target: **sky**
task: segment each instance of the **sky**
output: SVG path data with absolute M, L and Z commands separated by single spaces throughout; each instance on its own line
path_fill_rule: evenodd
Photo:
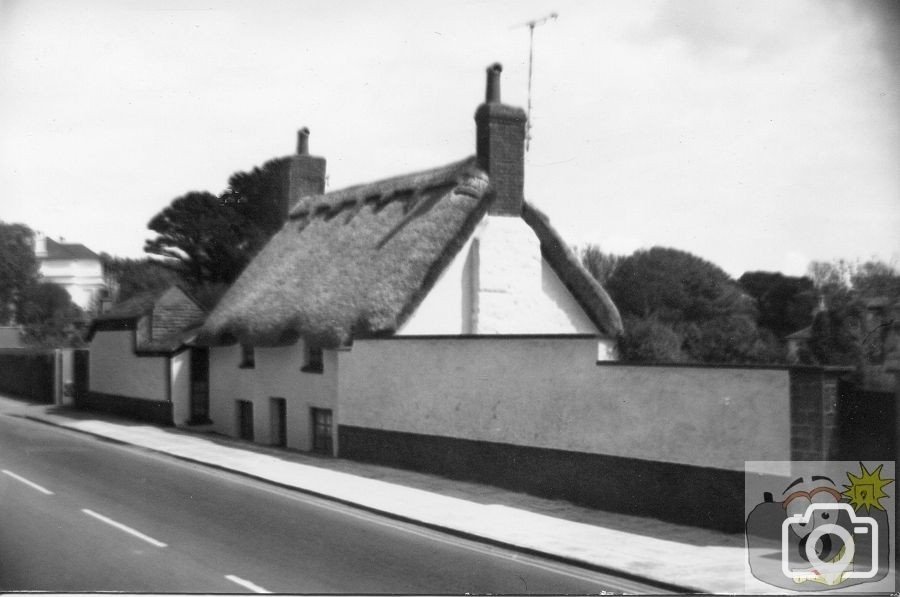
M 190 191 L 222 192 L 231 174 L 294 152 L 297 128 L 310 127 L 310 152 L 328 159 L 328 190 L 446 164 L 475 153 L 474 111 L 484 96 L 485 67 L 501 61 L 503 102 L 525 107 L 528 100 L 529 29 L 524 23 L 555 13 L 559 17 L 535 27 L 530 148 L 526 158 L 526 195 L 572 245 L 594 244 L 617 255 L 657 245 L 683 249 L 713 262 L 733 276 L 760 270 L 802 275 L 811 260 L 882 260 L 900 266 L 900 6 L 895 0 L 445 0 L 339 1 L 269 0 L 0 0 L 0 218 L 122 257 L 141 257 L 149 220 L 175 198 Z

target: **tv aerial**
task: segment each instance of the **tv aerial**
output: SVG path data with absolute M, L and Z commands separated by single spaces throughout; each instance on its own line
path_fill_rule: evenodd
M 531 127 L 532 93 L 531 95 L 533 72 L 533 64 L 534 32 L 535 28 L 558 18 L 558 13 L 553 12 L 545 16 L 537 19 L 531 20 L 516 26 L 515 28 L 528 26 L 529 30 L 529 56 L 528 79 L 527 108 L 526 134 L 525 143 L 526 153 L 530 147 L 531 134 Z

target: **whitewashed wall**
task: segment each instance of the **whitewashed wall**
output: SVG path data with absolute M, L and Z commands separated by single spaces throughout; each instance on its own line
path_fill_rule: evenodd
M 174 424 L 181 425 L 190 418 L 190 399 L 191 393 L 190 362 L 191 354 L 190 350 L 184 350 L 171 357 L 170 364 L 171 393 Z
M 97 331 L 90 345 L 90 366 L 89 381 L 90 391 L 149 400 L 165 401 L 168 399 L 166 387 L 168 359 L 164 357 L 146 356 L 137 356 L 134 352 L 133 338 L 134 332 L 129 329 L 119 331 Z
M 312 446 L 311 408 L 333 409 L 336 417 L 338 361 L 334 351 L 323 351 L 324 371 L 320 373 L 301 372 L 305 359 L 305 350 L 302 340 L 293 346 L 255 349 L 255 368 L 240 368 L 241 350 L 239 345 L 210 348 L 210 415 L 213 430 L 234 437 L 238 437 L 237 416 L 237 400 L 250 400 L 253 404 L 255 442 L 265 444 L 272 443 L 272 427 L 271 398 L 286 398 L 287 420 L 287 447 L 300 450 L 310 450 Z
M 777 369 L 761 369 L 596 365 L 596 342 L 591 339 L 414 339 L 356 340 L 351 352 L 340 354 L 341 425 L 652 460 L 743 471 L 745 460 L 790 460 L 790 408 L 788 371 Z
M 506 334 L 597 334 L 598 330 L 541 255 L 539 240 L 531 228 L 520 218 L 485 216 L 472 237 L 442 274 L 432 290 L 399 331 L 398 335 Z

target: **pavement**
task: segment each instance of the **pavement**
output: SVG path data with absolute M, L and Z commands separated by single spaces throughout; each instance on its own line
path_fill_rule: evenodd
M 462 482 L 425 474 L 270 447 L 216 435 L 173 428 L 163 428 L 92 412 L 79 411 L 69 407 L 8 400 L 4 402 L 4 412 L 221 469 L 354 506 L 398 519 L 527 553 L 659 585 L 660 589 L 680 592 L 725 593 L 759 593 L 782 592 L 756 581 L 745 572 L 744 536 L 662 522 L 658 520 L 610 513 L 473 483 Z

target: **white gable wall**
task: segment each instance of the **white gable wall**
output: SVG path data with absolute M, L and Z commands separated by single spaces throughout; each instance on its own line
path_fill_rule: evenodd
M 432 290 L 397 333 L 403 335 L 510 334 L 599 334 L 599 330 L 584 312 L 541 254 L 539 240 L 531 228 L 520 218 L 487 215 L 478 226 L 472 237 L 445 270 Z

